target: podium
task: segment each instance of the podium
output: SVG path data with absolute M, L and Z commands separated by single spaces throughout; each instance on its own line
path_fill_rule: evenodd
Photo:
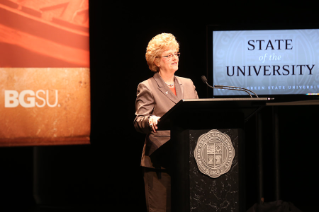
M 160 130 L 171 130 L 171 140 L 168 142 L 171 149 L 171 169 L 172 211 L 185 212 L 202 212 L 227 211 L 238 212 L 245 211 L 244 150 L 244 122 L 256 112 L 265 106 L 267 101 L 272 100 L 268 98 L 215 98 L 213 99 L 184 99 L 179 102 L 165 114 L 161 118 L 157 128 Z

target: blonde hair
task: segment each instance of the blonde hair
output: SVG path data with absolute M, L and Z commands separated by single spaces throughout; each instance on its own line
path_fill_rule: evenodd
M 154 72 L 160 71 L 159 70 L 159 69 L 154 62 L 155 59 L 160 56 L 165 51 L 170 49 L 171 48 L 175 48 L 178 52 L 179 50 L 179 43 L 176 41 L 175 36 L 169 33 L 161 33 L 152 38 L 149 42 L 146 51 L 145 57 L 150 70 Z

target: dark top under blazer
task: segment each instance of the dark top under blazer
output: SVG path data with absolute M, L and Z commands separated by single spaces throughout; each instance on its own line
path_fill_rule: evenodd
M 146 134 L 146 137 L 143 149 L 141 161 L 141 166 L 155 168 L 163 167 L 161 163 L 157 159 L 163 155 L 155 153 L 160 153 L 159 148 L 168 141 L 170 140 L 170 131 L 166 130 L 162 131 L 152 132 L 148 121 L 150 116 L 153 115 L 161 117 L 177 103 L 182 99 L 199 99 L 193 83 L 190 79 L 175 76 L 174 80 L 176 92 L 176 97 L 174 94 L 165 83 L 158 73 L 155 73 L 154 76 L 140 83 L 137 89 L 137 96 L 135 106 L 136 110 L 134 124 L 135 129 L 139 132 Z

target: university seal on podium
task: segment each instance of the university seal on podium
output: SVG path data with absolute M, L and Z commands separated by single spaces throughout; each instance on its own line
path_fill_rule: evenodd
M 215 129 L 201 135 L 198 139 L 198 141 L 194 151 L 194 157 L 198 166 L 199 170 L 204 174 L 209 176 L 212 178 L 216 178 L 223 174 L 227 173 L 230 169 L 235 155 L 235 150 L 232 144 L 230 137 L 226 134 L 219 131 Z

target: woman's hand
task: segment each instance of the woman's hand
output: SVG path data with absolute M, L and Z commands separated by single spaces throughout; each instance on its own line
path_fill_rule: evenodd
M 158 129 L 157 125 L 160 118 L 160 117 L 153 115 L 151 117 L 150 115 L 149 121 L 149 125 L 154 133 L 155 131 L 156 133 L 157 128 Z

